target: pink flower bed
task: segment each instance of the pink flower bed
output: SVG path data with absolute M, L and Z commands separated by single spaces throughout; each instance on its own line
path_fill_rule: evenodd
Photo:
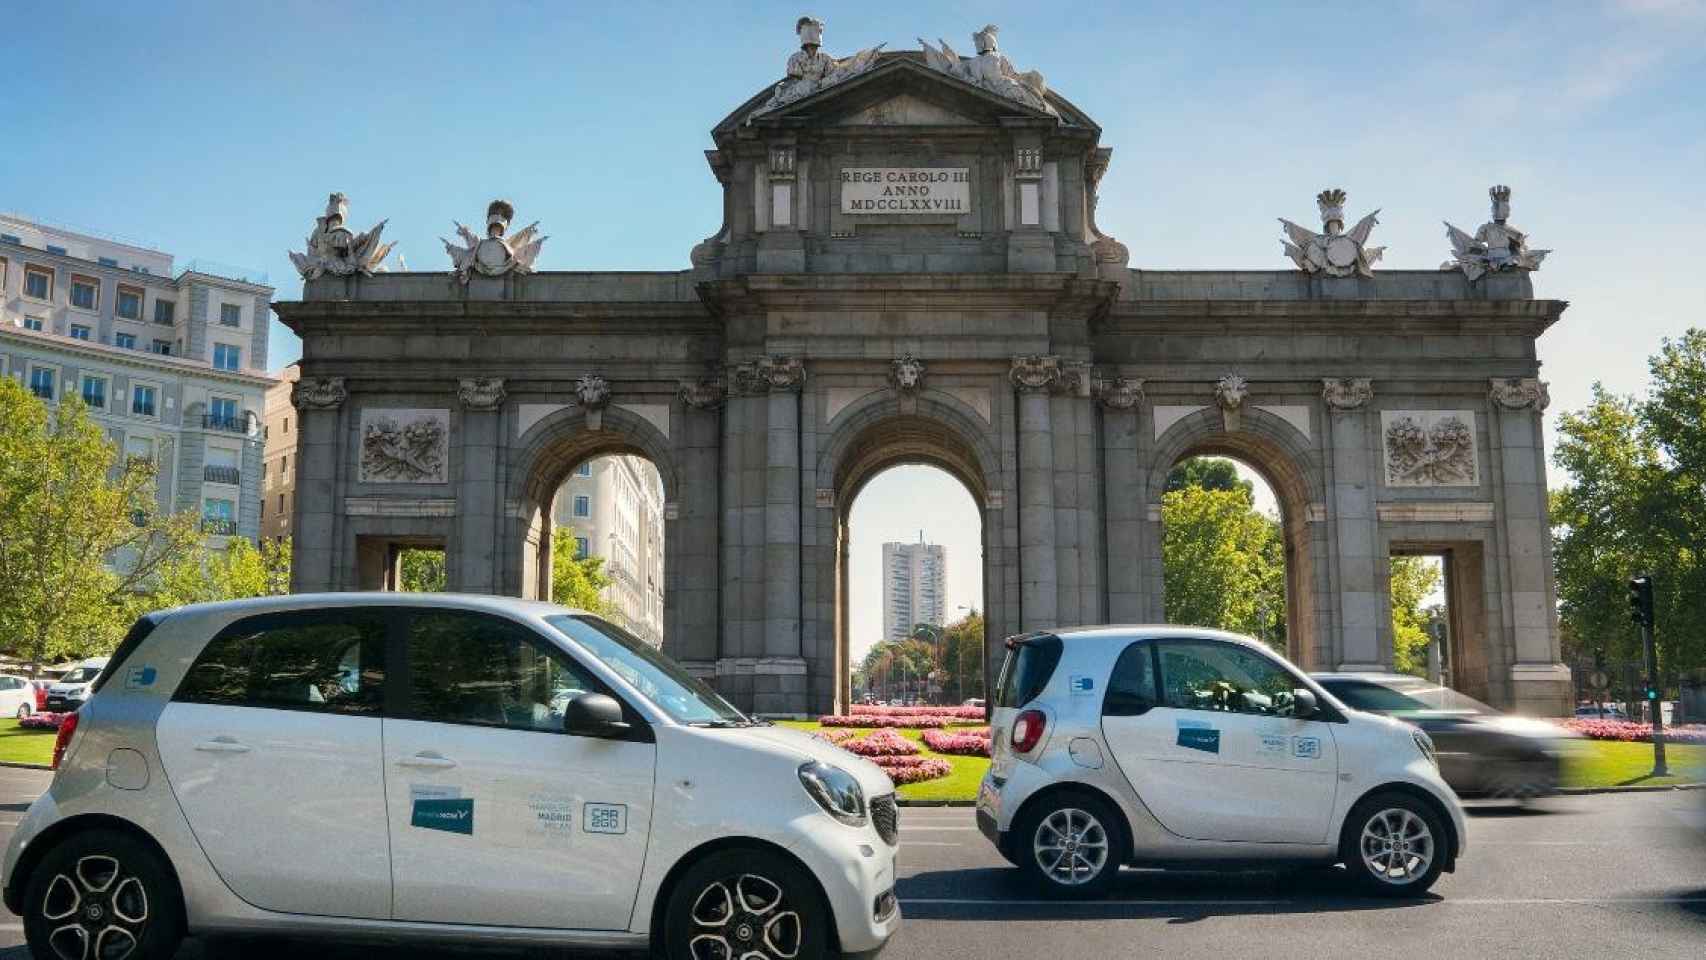
M 984 720 L 984 708 L 971 706 L 887 706 L 857 704 L 852 706 L 850 712 L 855 715 L 898 716 L 933 716 L 948 717 L 963 720 Z
M 820 725 L 826 727 L 908 728 L 913 729 L 947 727 L 951 721 L 946 717 L 929 715 L 903 716 L 858 714 L 854 715 L 827 715 L 817 718 Z
M 937 753 L 987 757 L 991 755 L 991 742 L 989 729 L 985 727 L 974 730 L 949 732 L 940 730 L 925 730 L 922 735 L 924 744 L 931 750 Z
M 68 714 L 62 713 L 37 712 L 18 721 L 20 728 L 39 730 L 57 730 Z
M 860 738 L 846 740 L 838 745 L 842 748 L 859 755 L 872 758 L 901 756 L 918 754 L 922 749 L 916 743 L 888 729 L 880 729 Z
M 1590 739 L 1629 742 L 1651 742 L 1652 730 L 1650 723 L 1622 720 L 1607 720 L 1588 718 L 1574 718 L 1562 722 L 1563 727 Z M 1693 743 L 1706 744 L 1706 725 L 1694 724 L 1666 728 L 1664 732 L 1666 742 Z
M 873 759 L 897 785 L 920 782 L 945 777 L 951 773 L 952 767 L 950 763 L 940 759 L 915 756 L 880 756 Z
M 813 737 L 835 745 L 839 745 L 855 736 L 855 731 L 848 729 L 821 729 L 812 733 Z

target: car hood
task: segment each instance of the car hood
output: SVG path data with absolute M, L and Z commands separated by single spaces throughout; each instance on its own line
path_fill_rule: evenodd
M 63 694 L 80 692 L 88 687 L 88 683 L 54 683 L 49 688 L 49 693 L 58 693 Z
M 817 761 L 841 768 L 857 778 L 868 799 L 894 792 L 895 787 L 891 779 L 880 767 L 866 759 L 797 729 L 778 725 L 761 725 L 725 731 L 754 745 L 774 751 L 785 751 L 797 757 L 800 762 Z

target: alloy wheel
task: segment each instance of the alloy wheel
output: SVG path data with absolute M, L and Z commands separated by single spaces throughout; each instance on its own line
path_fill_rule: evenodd
M 147 892 L 140 878 L 126 872 L 116 857 L 96 853 L 77 860 L 70 871 L 56 874 L 48 884 L 40 909 L 41 917 L 49 923 L 48 943 L 60 960 L 123 960 L 135 953 L 144 935 L 150 916 Z
M 691 911 L 694 932 L 689 942 L 689 950 L 694 960 L 791 960 L 799 954 L 805 933 L 800 913 L 790 904 L 783 888 L 774 881 L 756 874 L 747 873 L 711 882 L 694 899 Z
M 1109 840 L 1107 832 L 1099 820 L 1087 811 L 1076 808 L 1062 808 L 1054 811 L 1039 823 L 1033 841 L 1033 853 L 1044 876 L 1053 882 L 1066 886 L 1077 886 L 1091 881 L 1101 874 L 1108 860 Z
M 1400 887 L 1412 883 L 1427 874 L 1435 856 L 1435 846 L 1432 832 L 1425 820 L 1413 811 L 1397 807 L 1380 810 L 1365 822 L 1359 845 L 1365 867 L 1373 876 L 1386 883 Z

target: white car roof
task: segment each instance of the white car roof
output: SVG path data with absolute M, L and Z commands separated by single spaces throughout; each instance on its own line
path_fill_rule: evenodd
M 582 610 L 544 602 L 511 597 L 475 594 L 363 591 L 356 592 L 307 593 L 251 598 L 190 605 L 158 611 L 157 615 L 167 617 L 190 614 L 245 616 L 265 613 L 356 606 L 416 607 L 426 609 L 455 609 L 514 615 L 534 616 L 588 613 Z

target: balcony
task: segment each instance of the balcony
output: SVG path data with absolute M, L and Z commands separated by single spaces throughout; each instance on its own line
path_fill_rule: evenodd
M 209 517 L 204 517 L 201 522 L 201 529 L 204 534 L 227 536 L 234 536 L 237 532 L 237 522 L 232 519 Z
M 238 467 L 217 465 L 204 465 L 204 481 L 209 482 L 236 485 L 240 484 L 240 471 Z
M 203 414 L 202 419 L 202 427 L 206 430 L 215 430 L 247 435 L 251 430 L 250 418 L 246 415 L 234 416 L 224 416 L 212 414 Z

